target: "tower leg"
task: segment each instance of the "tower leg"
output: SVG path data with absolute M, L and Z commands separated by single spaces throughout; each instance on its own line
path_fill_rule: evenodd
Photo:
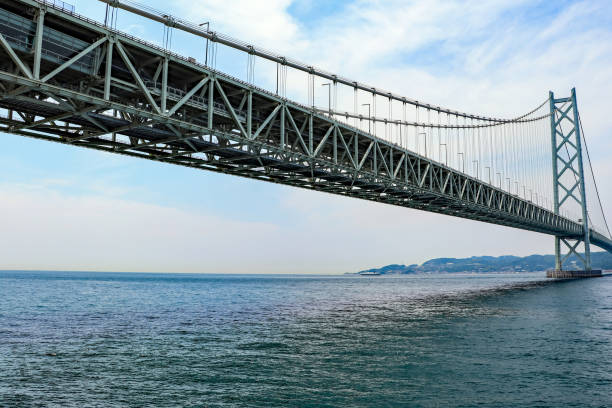
M 562 270 L 561 249 L 561 245 L 559 236 L 554 238 L 555 246 L 555 270 L 559 271 Z

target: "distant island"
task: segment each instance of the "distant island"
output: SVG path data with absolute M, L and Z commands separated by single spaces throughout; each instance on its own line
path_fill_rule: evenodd
M 378 268 L 374 268 L 357 272 L 347 272 L 347 274 L 393 274 L 446 273 L 480 273 L 503 272 L 533 272 L 544 271 L 554 268 L 554 255 L 533 255 L 525 257 L 507 256 L 493 257 L 487 256 L 464 258 L 437 258 L 427 261 L 421 265 L 414 264 L 408 265 L 392 264 Z M 605 252 L 591 252 L 592 269 L 612 270 L 612 254 Z M 573 255 L 566 263 L 568 268 L 580 269 L 579 260 Z

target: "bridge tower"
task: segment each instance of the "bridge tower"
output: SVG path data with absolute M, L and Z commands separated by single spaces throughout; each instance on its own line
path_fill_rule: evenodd
M 580 208 L 583 231 L 582 236 L 555 236 L 555 269 L 547 276 L 559 278 L 578 277 L 595 275 L 599 276 L 602 271 L 592 271 L 591 264 L 589 219 L 587 209 L 582 148 L 582 137 L 575 88 L 572 88 L 570 97 L 556 98 L 551 90 L 550 95 L 550 110 L 552 153 L 554 213 L 559 215 L 566 209 L 570 207 L 576 208 L 576 204 Z M 582 262 L 582 271 L 564 271 L 564 264 L 572 254 Z

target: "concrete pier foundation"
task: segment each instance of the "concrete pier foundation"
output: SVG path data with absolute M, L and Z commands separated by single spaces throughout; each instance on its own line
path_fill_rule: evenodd
M 572 279 L 585 278 L 602 277 L 602 270 L 593 270 L 589 271 L 581 270 L 574 271 L 562 270 L 550 270 L 546 273 L 547 278 L 562 279 Z

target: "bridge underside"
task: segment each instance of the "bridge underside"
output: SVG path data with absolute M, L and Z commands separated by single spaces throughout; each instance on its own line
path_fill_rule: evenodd
M 40 139 L 305 188 L 570 238 L 581 238 L 582 226 L 535 204 L 493 186 L 297 104 L 139 40 L 110 30 L 92 21 L 48 7 L 43 14 L 33 0 L 0 0 L 0 107 L 5 110 L 0 116 L 0 130 Z M 612 241 L 593 231 L 592 243 L 612 252 Z

